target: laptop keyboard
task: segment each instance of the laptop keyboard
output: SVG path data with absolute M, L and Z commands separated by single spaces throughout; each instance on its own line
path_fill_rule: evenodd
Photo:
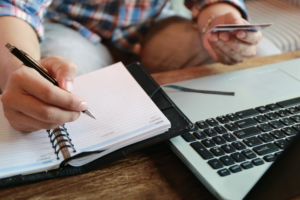
M 186 142 L 190 143 L 190 145 L 203 159 L 207 160 L 207 163 L 221 176 L 226 176 L 234 173 L 238 173 L 263 164 L 274 161 L 293 138 L 297 134 L 300 132 L 300 97 L 297 98 L 257 107 L 226 115 L 199 121 L 195 123 L 198 129 L 181 135 Z

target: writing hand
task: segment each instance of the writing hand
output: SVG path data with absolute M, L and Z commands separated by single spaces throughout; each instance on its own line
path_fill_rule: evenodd
M 36 70 L 27 67 L 23 65 L 13 72 L 8 79 L 1 98 L 3 105 L 4 113 L 9 122 L 14 129 L 20 131 L 29 132 L 36 131 L 40 129 L 50 129 L 55 128 L 62 124 L 76 120 L 79 116 L 81 111 L 87 108 L 86 102 L 81 98 L 71 94 L 73 81 L 76 73 L 76 66 L 69 61 L 60 57 L 49 57 L 39 61 L 48 71 L 50 75 L 58 81 L 60 88 L 55 86 L 39 74 Z

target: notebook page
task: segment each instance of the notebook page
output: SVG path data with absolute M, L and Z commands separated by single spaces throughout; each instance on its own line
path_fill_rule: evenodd
M 170 122 L 157 107 L 135 80 L 121 62 L 110 66 L 76 78 L 75 80 L 73 93 L 84 98 L 87 102 L 90 110 L 97 119 L 95 120 L 83 114 L 74 122 L 66 124 L 70 136 L 77 152 L 80 152 L 106 149 L 128 140 L 146 132 L 150 132 L 164 126 L 164 130 L 170 127 Z M 160 134 L 160 131 L 155 134 Z
M 47 132 L 43 130 L 31 133 L 24 133 L 13 130 L 4 115 L 1 100 L 0 103 L 0 167 L 0 178 L 9 177 L 15 175 L 47 170 L 59 164 L 62 161 L 57 161 L 56 156 L 53 149 L 48 136 Z

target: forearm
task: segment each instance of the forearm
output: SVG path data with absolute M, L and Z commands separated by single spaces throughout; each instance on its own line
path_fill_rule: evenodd
M 5 44 L 9 43 L 23 50 L 33 57 L 34 59 L 39 60 L 40 58 L 40 54 L 39 43 L 38 38 L 33 28 L 26 22 L 16 17 L 2 16 L 0 19 L 0 28 L 1 26 L 0 36 L 0 86 L 3 92 L 7 80 L 11 73 L 21 65 L 21 62 L 6 49 Z

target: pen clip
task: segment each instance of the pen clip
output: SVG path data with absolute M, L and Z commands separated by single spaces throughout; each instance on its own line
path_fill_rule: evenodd
M 41 64 L 36 61 L 30 56 L 25 52 L 21 50 L 19 50 L 23 55 L 24 53 L 24 57 L 25 56 L 38 67 L 46 73 L 48 73 L 48 70 L 41 65 Z

